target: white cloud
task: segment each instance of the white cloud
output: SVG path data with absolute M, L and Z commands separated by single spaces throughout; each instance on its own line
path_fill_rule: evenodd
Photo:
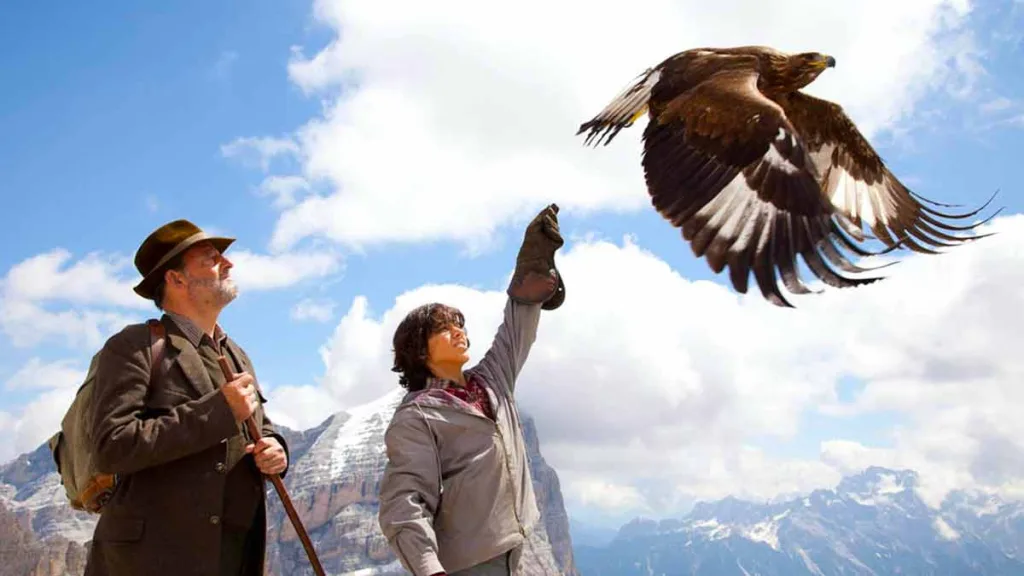
M 875 0 L 837 5 L 827 10 L 809 0 L 788 0 L 770 3 L 739 0 L 717 2 L 636 0 L 625 13 L 620 5 L 530 0 L 503 6 L 454 0 L 426 3 L 409 0 L 317 0 L 314 16 L 338 35 L 326 47 L 310 55 L 296 47 L 289 66 L 290 77 L 306 92 L 325 97 L 324 113 L 296 130 L 294 141 L 303 179 L 325 183 L 332 193 L 309 196 L 283 210 L 272 239 L 276 250 L 288 247 L 308 236 L 321 235 L 356 246 L 372 242 L 450 239 L 476 246 L 502 225 L 523 220 L 552 199 L 571 211 L 649 209 L 640 163 L 640 123 L 605 150 L 584 149 L 574 132 L 639 72 L 677 51 L 702 45 L 770 44 L 789 51 L 818 50 L 835 55 L 839 66 L 822 76 L 809 91 L 841 102 L 869 136 L 909 118 L 917 101 L 932 89 L 969 95 L 982 74 L 972 36 L 961 27 L 972 7 L 966 0 Z
M 0 412 L 0 433 L 6 440 L 0 444 L 0 462 L 5 462 L 18 455 L 35 449 L 59 429 L 63 417 L 85 375 L 85 369 L 77 369 L 69 360 L 46 363 L 33 358 L 6 382 L 5 389 L 11 390 L 41 387 L 44 391 L 20 408 L 17 414 Z
M 705 499 L 731 495 L 764 499 L 833 484 L 840 476 L 872 464 L 909 466 L 923 473 L 926 493 L 933 500 L 952 487 L 985 487 L 1012 492 L 1024 479 L 1024 422 L 1015 415 L 1024 398 L 1019 386 L 1024 360 L 1017 352 L 1024 344 L 1017 327 L 1024 321 L 1024 214 L 995 221 L 1000 234 L 936 257 L 912 257 L 891 268 L 888 280 L 867 287 L 796 299 L 797 310 L 776 309 L 754 296 L 739 297 L 716 283 L 683 279 L 661 260 L 630 243 L 582 242 L 567 246 L 559 261 L 570 295 L 561 309 L 543 315 L 537 342 L 519 383 L 518 401 L 536 420 L 546 458 L 562 475 L 570 503 L 621 507 L 639 493 L 644 507 L 668 515 L 695 497 Z M 456 305 L 467 313 L 474 362 L 483 354 L 501 317 L 503 285 L 486 292 L 459 286 L 429 285 L 405 293 L 380 315 L 372 312 L 367 297 L 356 298 L 323 350 L 325 391 L 343 408 L 350 408 L 395 389 L 396 377 L 390 371 L 392 330 L 410 308 L 434 299 Z M 829 439 L 815 461 L 777 457 L 751 446 L 768 438 L 783 442 L 799 433 L 800 414 L 818 408 L 838 414 L 892 411 L 907 423 L 893 431 L 894 446 L 883 450 L 861 445 L 855 437 Z M 839 406 L 835 387 L 842 377 L 862 378 L 867 386 L 848 406 Z M 288 414 L 300 426 L 314 425 L 324 414 Z
M 0 281 L 0 327 L 16 347 L 31 347 L 54 337 L 76 347 L 98 347 L 111 331 L 134 320 L 149 303 L 133 293 L 131 280 L 123 278 L 124 270 L 131 266 L 128 260 L 91 254 L 71 264 L 71 253 L 59 248 L 27 259 L 13 266 Z
M 339 411 L 343 408 L 336 397 L 328 390 L 321 387 L 306 385 L 293 386 L 267 387 L 265 391 L 268 399 L 267 414 L 276 424 L 285 426 L 293 430 L 304 430 L 317 425 L 331 415 Z
M 133 293 L 131 280 L 121 278 L 124 270 L 132 267 L 129 260 L 116 257 L 106 257 L 96 254 L 88 254 L 80 260 L 69 265 L 72 256 L 69 251 L 58 248 L 46 253 L 29 258 L 11 267 L 3 281 L 4 296 L 16 300 L 29 300 L 38 302 L 59 300 L 88 305 L 101 303 L 127 307 L 142 308 L 146 304 Z
M 261 195 L 274 197 L 273 206 L 280 208 L 286 208 L 295 205 L 298 193 L 305 191 L 309 189 L 309 184 L 304 178 L 296 176 L 269 176 L 261 182 L 258 190 Z
M 221 52 L 211 68 L 211 74 L 215 79 L 222 80 L 226 80 L 229 76 L 232 69 L 239 56 L 236 51 L 225 50 Z
M 612 484 L 596 479 L 581 480 L 574 482 L 571 487 L 571 491 L 583 505 L 594 505 L 599 508 L 611 510 L 635 510 L 645 506 L 642 495 L 633 487 Z
M 66 250 L 57 249 L 27 259 L 13 266 L 0 282 L 0 326 L 15 347 L 29 348 L 54 339 L 75 349 L 87 361 L 109 336 L 124 326 L 160 314 L 151 302 L 138 297 L 132 290 L 137 275 L 129 262 L 118 257 L 90 254 L 75 262 Z M 69 361 L 44 362 L 38 358 L 32 358 L 5 383 L 8 391 L 41 391 L 26 404 L 15 408 L 5 403 L 6 412 L 0 412 L 0 435 L 14 439 L 0 447 L 0 462 L 35 448 L 55 432 L 86 372 Z M 340 266 L 339 259 L 331 252 L 317 252 L 262 255 L 237 249 L 230 254 L 237 267 L 232 270 L 242 290 L 268 290 L 288 287 L 310 278 L 320 278 L 337 271 Z M 304 395 L 299 391 L 281 404 L 296 409 L 303 398 L 316 398 L 307 404 L 332 411 L 337 404 L 322 401 L 323 394 L 313 391 Z M 330 311 L 325 302 L 319 302 L 298 311 L 312 318 Z
M 44 389 L 60 389 L 77 386 L 84 377 L 84 372 L 75 366 L 73 362 L 66 360 L 46 363 L 38 358 L 32 358 L 7 381 L 6 386 L 7 390 Z
M 289 287 L 311 278 L 321 278 L 339 271 L 341 265 L 340 256 L 328 251 L 316 252 L 303 252 L 266 255 L 243 250 L 234 250 L 228 256 L 235 265 L 231 273 L 241 290 L 265 290 Z
M 333 317 L 336 304 L 333 300 L 324 300 L 304 299 L 296 304 L 291 311 L 291 318 L 297 320 L 313 320 L 319 322 L 327 322 Z
M 1008 98 L 1000 96 L 987 101 L 982 104 L 981 109 L 983 113 L 995 113 L 1007 110 L 1014 106 L 1014 102 Z
M 75 262 L 67 250 L 58 248 L 14 264 L 0 281 L 0 328 L 16 347 L 31 347 L 54 338 L 73 347 L 98 348 L 108 336 L 125 325 L 159 314 L 152 302 L 137 296 L 131 288 L 138 282 L 138 275 L 129 259 L 116 255 L 88 254 Z M 328 250 L 283 253 L 270 255 L 235 249 L 228 254 L 236 266 L 231 272 L 242 290 L 270 290 L 286 288 L 312 278 L 321 278 L 340 271 L 341 257 Z
M 299 154 L 299 149 L 295 142 L 288 138 L 260 137 L 240 137 L 229 143 L 221 146 L 221 154 L 228 158 L 237 158 L 247 164 L 259 165 L 264 172 L 269 171 L 271 160 L 281 156 L 285 157 Z

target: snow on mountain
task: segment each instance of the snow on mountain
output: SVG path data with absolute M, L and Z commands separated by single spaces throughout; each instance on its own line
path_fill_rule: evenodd
M 24 525 L 29 527 L 36 537 L 43 541 L 58 537 L 82 544 L 91 539 L 97 516 L 77 511 L 67 506 L 65 492 L 48 448 L 44 443 L 34 451 L 23 455 L 0 467 L 0 503 Z
M 896 574 L 1024 574 L 1024 502 L 1006 502 L 990 494 L 954 492 L 936 509 L 929 508 L 916 494 L 917 473 L 873 467 L 843 479 L 834 490 L 820 490 L 786 500 L 757 503 L 732 498 L 700 503 L 685 518 L 658 520 L 638 519 L 625 525 L 606 546 L 573 546 L 556 473 L 544 462 L 532 420 L 524 415 L 530 462 L 543 519 L 530 548 L 528 573 L 603 576 L 661 574 L 782 575 L 817 574 L 872 575 Z M 369 576 L 403 573 L 376 524 L 376 496 L 385 462 L 383 434 L 403 391 L 398 389 L 372 402 L 332 416 L 315 428 L 300 432 L 282 429 L 291 449 L 292 464 L 285 484 L 329 574 Z M 36 539 L 32 549 L 53 548 L 48 554 L 72 559 L 91 536 L 96 517 L 69 509 L 46 445 L 0 467 L 0 506 Z M 309 564 L 273 489 L 269 489 L 268 576 L 310 574 Z
M 685 518 L 656 521 L 650 519 L 636 520 L 622 527 L 614 541 L 603 547 L 578 546 L 575 557 L 582 573 L 591 576 L 658 574 L 772 575 L 827 574 L 883 575 L 892 574 L 1024 574 L 1024 504 L 1003 502 L 989 495 L 952 494 L 939 510 L 929 508 L 916 493 L 917 473 L 873 467 L 845 479 L 833 490 L 820 490 L 784 502 L 756 503 L 731 498 L 697 504 Z
M 309 448 L 304 457 L 295 461 L 291 473 L 298 479 L 289 485 L 290 491 L 294 491 L 293 495 L 302 495 L 324 483 L 338 481 L 349 478 L 367 468 L 383 467 L 386 457 L 384 453 L 383 435 L 392 414 L 403 396 L 402 389 L 397 389 L 372 402 L 332 416 L 323 430 Z
M 331 417 L 320 426 L 303 453 L 293 455 L 292 468 L 285 480 L 291 499 L 318 553 L 329 550 L 330 556 L 320 558 L 331 574 L 403 574 L 377 524 L 378 492 L 386 461 L 384 434 L 395 408 L 403 397 L 404 390 L 397 388 L 374 401 Z M 543 461 L 532 420 L 524 416 L 524 432 L 527 438 L 529 460 L 542 518 L 524 556 L 530 575 L 576 574 L 567 520 L 555 472 Z M 269 509 L 272 521 L 268 559 L 268 576 L 311 574 L 308 561 L 293 528 L 276 499 L 272 497 Z
M 383 438 L 388 422 L 404 391 L 398 388 L 374 401 L 333 415 L 315 428 L 301 432 L 278 427 L 289 443 L 291 465 L 284 484 L 327 573 L 336 576 L 380 576 L 405 573 L 389 548 L 377 524 L 377 492 L 386 461 Z M 44 558 L 40 562 L 57 570 L 33 572 L 38 576 L 74 576 L 81 573 L 84 550 L 80 545 L 90 541 L 97 517 L 70 509 L 47 446 L 43 444 L 36 450 L 0 466 L 0 508 L 18 526 L 24 527 L 32 539 L 24 539 L 23 551 Z M 577 576 L 567 517 L 555 471 L 544 462 L 533 423 L 528 415 L 523 415 L 529 462 L 542 518 L 523 557 L 529 574 Z M 267 576 L 299 576 L 313 573 L 303 549 L 274 489 L 268 484 L 268 529 Z M 74 560 L 63 563 L 47 560 L 54 555 Z

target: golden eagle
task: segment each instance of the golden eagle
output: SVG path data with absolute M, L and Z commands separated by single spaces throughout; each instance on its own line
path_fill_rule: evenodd
M 732 287 L 745 294 L 751 270 L 764 298 L 778 306 L 792 307 L 779 290 L 776 269 L 788 291 L 798 294 L 812 293 L 797 274 L 797 255 L 801 255 L 809 270 L 828 285 L 841 288 L 876 282 L 880 277 L 849 278 L 840 272 L 865 272 L 845 258 L 839 245 L 861 256 L 884 254 L 902 245 L 918 252 L 937 254 L 929 247 L 945 247 L 983 236 L 954 237 L 947 232 L 970 230 L 981 224 L 957 226 L 937 220 L 971 218 L 987 205 L 963 214 L 942 213 L 919 202 L 948 207 L 914 194 L 893 175 L 839 105 L 799 91 L 836 63 L 833 57 L 815 52 L 788 54 L 763 46 L 728 48 L 698 48 L 677 53 L 642 74 L 595 117 L 581 125 L 576 135 L 588 132 L 584 145 L 610 142 L 621 129 L 630 126 L 646 112 L 650 120 L 643 134 L 643 165 L 648 192 L 657 211 L 681 232 L 697 257 L 705 257 L 716 274 L 728 266 Z M 887 248 L 874 253 L 854 243 L 866 241 L 862 221 Z

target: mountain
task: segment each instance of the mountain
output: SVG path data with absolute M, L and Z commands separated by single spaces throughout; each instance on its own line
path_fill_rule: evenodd
M 404 574 L 377 525 L 377 495 L 386 460 L 383 438 L 390 417 L 402 396 L 399 389 L 373 402 L 347 412 L 336 414 L 299 440 L 302 447 L 298 455 L 293 453 L 293 464 L 285 483 L 292 501 L 326 570 L 334 574 L 359 572 L 360 576 Z M 576 576 L 568 521 L 556 472 L 543 461 L 533 420 L 524 414 L 523 421 L 528 454 L 541 520 L 524 553 L 528 574 Z M 273 497 L 268 511 L 273 526 L 269 534 L 271 545 L 268 551 L 268 576 L 297 576 L 313 573 L 303 548 L 278 499 Z M 287 435 L 290 444 L 296 440 Z
M 699 503 L 685 518 L 664 520 L 636 519 L 621 528 L 613 541 L 605 546 L 576 546 L 576 560 L 582 574 L 589 576 L 662 575 L 774 575 L 1024 574 L 1024 504 L 1003 502 L 992 496 L 956 492 L 950 495 L 938 510 L 930 509 L 917 495 L 918 476 L 913 472 L 871 467 L 859 474 L 844 478 L 834 490 L 816 490 L 807 496 L 782 502 L 760 504 L 729 497 L 712 503 Z
M 383 435 L 391 414 L 402 396 L 400 388 L 371 403 L 333 415 L 314 428 L 301 432 L 279 427 L 290 446 L 291 466 L 284 483 L 327 574 L 360 576 L 404 574 L 377 525 L 377 496 L 385 462 Z M 85 547 L 92 535 L 96 517 L 69 508 L 48 447 L 44 445 L 0 467 L 0 576 L 74 576 L 82 574 Z M 541 520 L 523 555 L 528 574 L 577 576 L 572 544 L 557 474 L 544 461 L 533 420 L 524 413 L 523 422 Z M 272 486 L 268 485 L 268 522 L 267 576 L 298 576 L 313 573 L 304 550 Z
M 86 515 L 74 511 L 55 498 L 55 493 L 63 499 L 58 477 L 54 471 L 53 461 L 45 444 L 31 453 L 22 455 L 0 468 L 0 576 L 53 576 L 69 574 L 82 574 L 87 551 L 80 541 L 91 533 L 94 522 Z
M 588 524 L 588 523 L 570 519 L 570 528 L 572 540 L 575 546 L 602 547 L 613 541 L 617 533 L 617 529 Z

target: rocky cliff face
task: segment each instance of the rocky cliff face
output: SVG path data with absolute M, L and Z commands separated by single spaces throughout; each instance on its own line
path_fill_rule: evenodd
M 554 469 L 547 465 L 539 449 L 540 445 L 533 419 L 523 414 L 523 424 L 535 494 L 548 544 L 549 544 L 557 566 L 565 576 L 579 576 L 574 559 L 569 519 L 564 503 L 558 476 Z
M 64 493 L 48 449 L 45 444 L 30 453 L 24 454 L 0 467 L 0 576 L 76 576 L 83 573 L 86 555 L 85 543 L 90 539 L 96 517 L 72 509 L 65 503 Z
M 282 428 L 281 433 L 288 439 L 292 463 L 284 484 L 328 574 L 358 576 L 406 574 L 393 555 L 377 524 L 377 495 L 386 460 L 382 435 L 401 396 L 398 390 L 374 402 L 331 417 L 313 429 L 298 432 Z M 0 467 L 0 576 L 77 576 L 83 573 L 86 548 L 97 517 L 70 509 L 46 445 Z M 542 519 L 525 552 L 526 574 L 578 576 L 573 557 L 568 524 L 556 473 L 543 461 L 533 421 L 524 416 L 528 455 Z M 304 550 L 272 486 L 268 482 L 268 576 L 296 576 L 313 573 Z
M 13 511 L 8 509 L 0 502 L 0 576 L 62 576 L 81 575 L 84 570 L 86 551 L 83 545 L 60 536 L 56 535 L 44 541 L 39 539 L 31 529 L 31 521 L 26 522 Z
M 286 480 L 288 492 L 326 571 L 333 574 L 387 575 L 406 574 L 391 551 L 377 524 L 378 492 L 386 461 L 383 436 L 390 417 L 401 397 L 400 389 L 376 401 L 349 412 L 336 415 L 319 427 L 320 432 L 308 445 L 308 449 L 293 455 L 293 466 Z M 526 574 L 576 576 L 568 524 L 556 473 L 543 460 L 532 419 L 524 418 L 529 459 L 542 520 L 524 552 Z M 269 574 L 276 576 L 313 574 L 306 554 L 278 499 L 274 494 L 269 511 L 274 526 L 268 557 Z

